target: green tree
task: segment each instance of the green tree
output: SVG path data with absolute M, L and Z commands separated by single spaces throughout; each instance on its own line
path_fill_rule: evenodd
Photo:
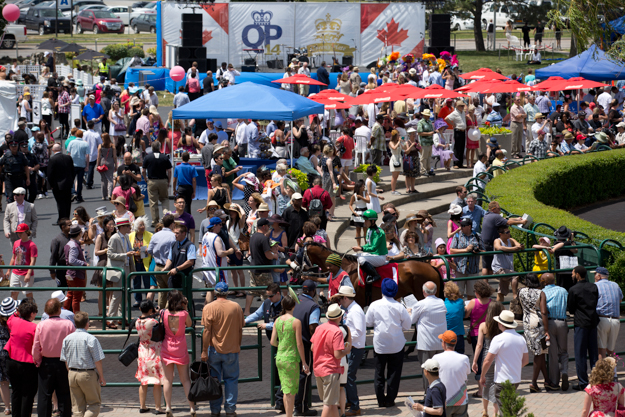
M 521 397 L 516 391 L 516 388 L 509 381 L 505 381 L 502 385 L 502 390 L 500 394 L 501 404 L 500 411 L 503 417 L 520 417 L 524 416 L 529 417 L 534 417 L 533 413 L 526 415 L 527 407 L 525 407 L 525 398 Z
M 484 39 L 482 29 L 482 9 L 484 4 L 484 0 L 455 0 L 446 2 L 442 9 L 438 9 L 446 13 L 451 13 L 456 17 L 465 19 L 472 18 L 474 22 L 474 31 L 476 50 L 479 51 L 485 51 Z

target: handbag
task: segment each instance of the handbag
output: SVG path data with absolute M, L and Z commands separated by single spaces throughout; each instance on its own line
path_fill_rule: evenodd
M 128 130 L 127 129 L 126 125 L 122 122 L 123 123 L 116 123 L 114 126 L 114 130 L 117 132 L 124 131 Z
M 480 324 L 487 314 L 488 308 L 486 308 L 480 317 L 470 326 L 469 330 L 465 336 L 468 343 L 472 345 L 472 338 L 471 333 L 475 328 L 477 326 Z
M 188 400 L 192 402 L 211 401 L 220 399 L 223 395 L 221 385 L 218 379 L 210 375 L 210 367 L 207 363 L 199 362 L 194 362 L 190 367 L 196 375 L 192 373 L 191 376 L 196 378 L 192 382 L 188 395 Z
M 164 340 L 165 334 L 165 329 L 164 324 L 162 320 L 162 313 L 159 313 L 159 316 L 158 323 L 153 326 L 152 331 L 151 337 L 151 341 L 156 342 L 161 342 Z
M 134 199 L 131 195 L 128 201 L 128 209 L 133 213 L 135 213 L 138 209 Z
M 130 344 L 126 348 L 126 343 L 127 343 L 131 334 L 131 331 L 136 321 L 136 320 L 130 324 L 128 331 L 128 335 L 125 341 L 121 352 L 118 357 L 118 360 L 126 367 L 130 365 L 138 356 L 138 347 L 139 343 L 138 342 Z
M 109 170 L 108 166 L 104 165 L 99 165 L 101 166 L 97 166 L 96 170 L 99 172 L 105 172 Z

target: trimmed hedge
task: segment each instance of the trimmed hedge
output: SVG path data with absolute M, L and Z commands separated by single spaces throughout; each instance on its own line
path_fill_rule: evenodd
M 548 159 L 513 169 L 493 179 L 487 184 L 485 193 L 493 200 L 499 202 L 500 206 L 510 212 L 519 215 L 530 214 L 535 222 L 546 223 L 557 228 L 564 224 L 570 229 L 584 233 L 596 240 L 596 244 L 605 239 L 613 239 L 625 245 L 625 233 L 612 231 L 583 220 L 565 210 L 578 206 L 617 197 L 625 194 L 625 182 L 621 176 L 625 173 L 625 148 L 583 155 L 575 155 Z

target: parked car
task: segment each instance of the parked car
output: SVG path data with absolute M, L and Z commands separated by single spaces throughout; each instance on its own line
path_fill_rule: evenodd
M 39 35 L 43 35 L 49 33 L 71 33 L 72 26 L 70 19 L 64 16 L 61 11 L 57 11 L 53 8 L 38 6 L 29 8 L 27 13 L 23 20 L 27 29 L 38 31 Z M 55 25 L 58 24 L 58 27 L 55 32 Z
M 28 11 L 30 8 L 38 5 L 45 1 L 46 0 L 21 0 L 15 3 L 19 8 L 20 10 L 20 18 L 19 18 L 17 23 L 19 24 L 23 24 L 23 19 L 26 15 Z
M 9 24 L 5 26 L 4 35 L 0 44 L 0 49 L 12 49 L 15 45 L 16 41 L 18 42 L 22 42 L 27 40 L 27 31 L 26 26 L 17 24 Z
M 458 17 L 452 16 L 451 21 L 450 27 L 452 31 L 465 30 L 474 30 L 474 20 L 472 17 L 468 19 L 463 19 Z M 486 31 L 486 20 L 482 18 L 482 29 Z
M 138 1 L 140 2 L 136 2 L 131 5 L 132 9 L 141 8 L 142 8 L 149 4 L 151 2 L 147 1 Z
M 79 13 L 85 6 L 92 5 L 100 5 L 105 8 L 106 6 L 102 0 L 73 0 L 73 2 L 70 2 L 70 5 L 63 4 L 64 5 L 59 5 L 59 10 L 61 10 L 66 17 L 76 16 L 75 7 L 78 7 Z M 73 3 L 73 8 L 71 5 Z
M 73 25 L 77 25 L 77 16 L 84 10 L 94 10 L 92 11 L 99 10 L 108 10 L 109 7 L 105 5 L 101 4 L 93 4 L 89 5 L 84 5 L 79 8 L 78 13 L 74 13 L 72 23 L 73 21 Z
M 87 9 L 79 13 L 77 17 L 77 29 L 78 33 L 82 33 L 85 31 L 93 31 L 94 34 L 101 33 L 124 33 L 125 27 L 121 19 L 120 19 L 108 10 L 91 10 Z
M 110 11 L 115 15 L 122 20 L 125 25 L 130 25 L 132 28 L 132 21 L 142 15 L 147 14 L 151 14 L 156 16 L 156 11 L 153 12 L 149 11 L 135 11 L 135 8 L 131 9 L 130 15 L 129 15 L 127 6 L 111 6 L 106 9 Z
M 524 25 L 524 21 L 518 16 L 520 9 L 527 6 L 523 4 L 509 4 L 489 2 L 483 5 L 482 16 L 483 21 L 490 22 L 495 16 L 495 10 L 496 8 L 496 23 L 498 28 L 505 31 L 506 22 L 511 21 L 514 29 L 520 28 Z
M 132 28 L 136 34 L 143 32 L 149 32 L 155 34 L 156 32 L 156 14 L 142 14 L 142 15 L 132 20 Z

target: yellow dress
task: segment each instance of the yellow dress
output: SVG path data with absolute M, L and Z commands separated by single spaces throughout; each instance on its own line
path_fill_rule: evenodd
M 546 255 L 542 250 L 538 250 L 540 251 L 535 252 L 534 259 L 534 265 L 532 271 L 543 271 L 548 269 L 548 255 Z M 542 274 L 538 274 L 538 275 L 539 280 Z

